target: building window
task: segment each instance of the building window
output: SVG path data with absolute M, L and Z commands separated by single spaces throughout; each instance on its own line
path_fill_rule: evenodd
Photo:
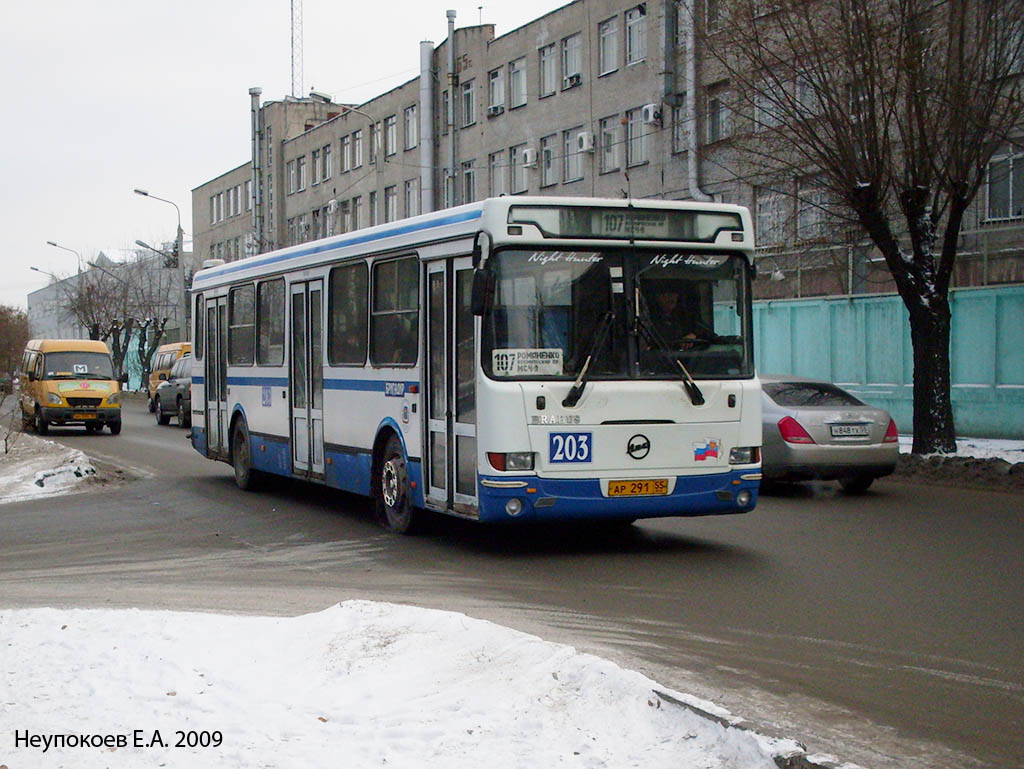
M 526 58 L 523 57 L 509 63 L 510 108 L 516 108 L 525 105 L 527 101 Z
M 378 223 L 377 200 L 377 191 L 370 191 L 368 198 L 368 207 L 369 225 L 373 226 Z
M 358 230 L 361 226 L 362 196 L 354 196 L 351 202 L 351 230 Z
M 285 284 L 283 278 L 273 280 L 260 282 L 257 291 L 257 321 L 256 325 L 257 341 L 257 364 L 263 366 L 283 366 L 284 358 Z
M 511 190 L 513 194 L 526 192 L 528 187 L 524 162 L 524 151 L 527 147 L 526 143 L 510 148 L 509 155 L 509 164 L 511 171 Z
M 729 92 L 719 89 L 708 93 L 706 101 L 706 138 L 708 143 L 713 143 L 728 138 L 731 134 L 731 117 L 729 103 Z
M 406 217 L 416 216 L 420 214 L 420 184 L 419 179 L 413 179 L 404 181 L 404 208 Z
M 418 337 L 418 315 L 419 293 L 418 285 L 419 263 L 417 256 L 375 263 L 373 267 L 372 308 L 372 336 L 370 356 L 373 365 L 414 365 L 417 359 Z
M 627 167 L 645 164 L 648 160 L 647 138 L 643 116 L 643 108 L 636 108 L 627 112 L 626 133 L 626 163 Z
M 351 169 L 350 162 L 351 136 L 347 135 L 341 138 L 340 171 L 340 172 L 345 173 Z
M 397 150 L 397 117 L 394 115 L 385 118 L 384 129 L 384 145 L 385 156 L 391 156 L 396 154 Z
M 761 246 L 780 245 L 785 240 L 784 197 L 781 193 L 765 189 L 757 189 L 756 194 L 755 219 L 755 242 Z
M 224 192 L 217 193 L 217 217 L 218 221 L 223 221 L 225 218 L 224 212 L 225 208 L 224 203 Z
M 352 168 L 360 168 L 363 164 L 363 140 L 362 129 L 353 132 L 352 137 Z
M 475 109 L 475 96 L 474 81 L 470 80 L 462 84 L 462 109 L 463 115 L 462 126 L 465 127 L 472 125 L 476 122 Z
M 490 196 L 495 197 L 508 193 L 506 178 L 507 165 L 504 162 L 502 152 L 489 154 L 488 162 L 490 177 L 490 188 L 489 192 Z
M 799 179 L 797 202 L 797 240 L 819 240 L 826 235 L 826 217 L 827 193 L 816 179 L 812 178 Z
M 232 365 L 252 365 L 254 361 L 255 331 L 255 287 L 251 284 L 230 289 L 228 305 L 229 322 L 228 335 L 228 362 Z
M 409 151 L 418 145 L 418 114 L 417 105 L 413 104 L 406 108 L 403 113 L 404 131 L 405 142 L 404 149 Z
M 583 162 L 582 154 L 579 150 L 578 134 L 582 131 L 582 126 L 578 126 L 563 132 L 563 182 L 567 183 L 583 179 Z
M 461 165 L 463 186 L 462 195 L 463 203 L 475 202 L 476 198 L 475 165 L 475 160 L 464 161 Z
M 253 188 L 253 184 L 252 180 L 247 180 L 245 184 L 246 211 L 251 211 L 254 205 Z
M 303 155 L 296 159 L 297 173 L 297 180 L 298 184 L 297 191 L 302 191 L 306 189 L 307 185 L 307 178 L 306 157 Z
M 541 138 L 540 143 L 541 187 L 547 187 L 558 183 L 557 170 L 555 160 L 558 138 L 557 134 L 553 134 Z
M 312 183 L 314 186 L 320 183 L 321 179 L 320 149 L 316 149 L 311 152 L 312 160 Z
M 396 186 L 393 185 L 384 187 L 384 222 L 391 222 L 397 220 L 397 193 Z
M 708 30 L 713 30 L 718 29 L 722 22 L 720 4 L 720 0 L 706 0 L 705 11 L 705 22 Z
M 379 149 L 380 141 L 380 123 L 371 123 L 369 127 L 369 164 L 374 165 L 377 159 L 377 153 Z
M 616 115 L 602 119 L 599 124 L 600 154 L 600 173 L 606 173 L 618 170 L 620 164 L 619 157 L 621 120 Z
M 331 365 L 354 365 L 361 366 L 365 364 L 368 331 L 367 302 L 367 265 L 363 262 L 332 268 L 329 276 L 328 289 L 328 357 Z
M 504 78 L 504 68 L 503 67 L 490 71 L 488 75 L 488 116 L 500 115 L 504 110 L 505 91 Z
M 680 106 L 673 107 L 672 112 L 672 153 L 678 153 L 687 149 L 688 125 L 687 113 L 685 103 L 686 97 L 685 93 L 679 96 Z
M 1024 217 L 1024 152 L 1015 152 L 1007 145 L 1000 148 L 989 163 L 986 176 L 987 209 L 985 217 L 989 220 L 997 220 L 1014 219 Z
M 754 127 L 755 131 L 778 127 L 782 122 L 778 104 L 787 102 L 785 95 L 778 95 L 777 90 L 781 87 L 773 80 L 760 83 L 754 95 Z
M 322 167 L 321 179 L 325 181 L 331 178 L 333 172 L 332 165 L 332 146 L 329 144 L 323 147 L 321 151 Z
M 557 89 L 557 76 L 556 45 L 554 43 L 539 49 L 539 82 L 540 98 L 554 94 Z
M 618 69 L 618 35 L 617 16 L 598 24 L 598 31 L 599 44 L 598 67 L 599 75 L 608 74 Z
M 216 195 L 211 195 L 209 200 L 210 204 L 210 224 L 212 225 L 217 223 L 216 202 Z
M 577 33 L 562 40 L 561 46 L 562 59 L 563 89 L 575 87 L 582 83 L 582 39 L 581 34 Z
M 641 4 L 626 12 L 625 16 L 626 38 L 626 66 L 644 61 L 646 57 L 646 4 Z
M 451 106 L 448 90 L 444 90 L 442 94 L 442 116 L 441 121 L 442 131 L 442 135 L 448 135 L 449 126 L 454 126 L 454 115 L 451 114 Z

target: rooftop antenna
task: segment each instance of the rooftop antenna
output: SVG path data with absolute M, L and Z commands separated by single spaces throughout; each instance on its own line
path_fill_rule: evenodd
M 291 96 L 301 99 L 303 92 L 302 18 L 302 0 L 291 0 Z
M 478 5 L 479 19 L 479 23 L 482 27 L 482 13 L 483 7 L 481 4 L 479 7 Z

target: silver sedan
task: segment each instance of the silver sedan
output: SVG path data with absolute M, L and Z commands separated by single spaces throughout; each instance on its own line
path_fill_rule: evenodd
M 763 392 L 763 439 L 762 460 L 764 480 L 769 481 L 838 480 L 845 492 L 860 493 L 868 489 L 875 479 L 893 473 L 899 454 L 898 430 L 888 411 L 867 405 L 832 383 L 784 375 L 760 375 Z

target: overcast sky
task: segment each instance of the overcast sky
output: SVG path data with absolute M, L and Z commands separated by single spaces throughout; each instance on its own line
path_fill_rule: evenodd
M 2 234 L 0 303 L 25 307 L 27 295 L 50 281 L 30 266 L 63 276 L 76 271 L 76 255 L 45 244 L 50 239 L 92 260 L 100 250 L 129 248 L 137 238 L 154 245 L 173 240 L 177 221 L 173 206 L 131 193 L 138 186 L 179 205 L 186 238 L 191 234 L 191 189 L 250 158 L 249 87 L 261 86 L 264 100 L 279 100 L 291 91 L 290 0 L 253 0 L 243 3 L 220 0 L 180 0 L 158 3 L 141 0 L 1 0 L 0 5 L 0 104 L 3 128 L 0 161 L 0 220 Z M 304 92 L 313 88 L 333 95 L 336 101 L 360 103 L 418 75 L 420 40 L 444 41 L 447 33 L 446 9 L 457 10 L 457 27 L 493 22 L 498 36 L 568 2 L 564 0 L 492 0 L 480 10 L 480 1 L 388 0 L 355 3 L 348 0 L 303 0 Z

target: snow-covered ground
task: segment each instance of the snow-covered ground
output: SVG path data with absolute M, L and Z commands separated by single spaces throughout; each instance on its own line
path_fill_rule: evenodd
M 0 610 L 0 634 L 5 646 L 0 674 L 0 723 L 5 724 L 0 758 L 13 769 L 65 767 L 443 767 L 447 769 L 490 767 L 696 767 L 774 769 L 773 755 L 798 752 L 799 746 L 719 724 L 657 695 L 657 683 L 599 658 L 458 613 L 352 600 L 314 614 L 291 618 L 245 617 L 173 612 L 58 609 Z M 713 711 L 715 707 L 673 692 L 674 697 Z
M 967 458 L 990 459 L 1002 459 L 1012 464 L 1024 462 L 1024 441 L 976 438 L 962 438 L 957 440 L 957 449 L 956 456 Z M 911 453 L 914 436 L 901 435 L 899 440 L 901 453 Z

